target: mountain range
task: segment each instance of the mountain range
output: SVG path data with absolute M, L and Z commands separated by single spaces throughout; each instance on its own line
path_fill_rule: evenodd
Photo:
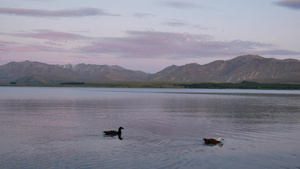
M 242 81 L 250 81 L 268 83 L 287 83 L 300 84 L 300 61 L 295 59 L 288 59 L 282 60 L 271 58 L 266 58 L 255 55 L 245 55 L 243 56 L 239 56 L 230 60 L 220 60 L 202 65 L 195 63 L 188 64 L 181 66 L 172 65 L 156 73 L 151 74 L 140 71 L 129 70 L 116 65 L 112 66 L 106 65 L 82 64 L 73 65 L 69 64 L 65 65 L 52 65 L 44 63 L 28 61 L 22 62 L 11 62 L 0 66 L 0 84 L 13 82 L 18 83 L 51 83 L 74 82 L 157 82 L 195 82 L 238 83 Z

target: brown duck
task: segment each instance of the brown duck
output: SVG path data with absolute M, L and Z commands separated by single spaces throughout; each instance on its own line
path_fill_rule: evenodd
M 223 140 L 224 142 L 224 139 L 222 138 L 215 139 L 211 138 L 205 138 L 203 139 L 206 145 L 207 144 L 213 144 L 214 145 L 222 143 Z

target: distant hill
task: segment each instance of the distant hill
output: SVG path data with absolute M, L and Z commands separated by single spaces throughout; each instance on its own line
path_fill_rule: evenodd
M 280 60 L 272 58 L 266 58 L 254 55 L 246 55 L 244 56 L 240 56 L 230 60 L 221 60 L 212 62 L 204 65 L 200 65 L 195 63 L 188 64 L 181 66 L 172 65 L 154 74 L 150 74 L 140 71 L 135 71 L 126 69 L 119 66 L 97 65 L 90 64 L 64 65 L 51 65 L 43 63 L 27 61 L 23 62 L 11 62 L 4 65 L 0 66 L 0 83 L 8 83 L 12 82 L 21 83 L 51 83 L 74 82 L 152 82 L 156 81 L 165 82 L 215 82 L 219 83 L 223 82 L 238 83 L 242 81 L 250 81 L 270 83 L 293 83 L 300 84 L 300 61 L 293 59 Z
M 53 65 L 49 65 L 44 63 L 36 62 L 24 61 L 26 62 L 11 62 L 4 65 L 0 66 L 0 83 L 8 83 L 14 81 L 12 82 L 23 83 L 54 83 L 66 81 L 70 81 L 81 80 L 77 75 L 76 73 L 72 71 L 59 66 Z
M 146 80 L 148 74 L 140 71 L 136 71 L 128 70 L 118 66 L 98 65 L 87 64 L 69 65 L 51 65 L 43 63 L 37 62 L 26 61 L 24 62 L 11 62 L 7 64 L 0 66 L 0 83 L 7 83 L 11 82 L 22 83 L 56 83 L 76 81 L 77 82 L 116 82 L 133 81 L 137 82 Z
M 270 58 L 265 58 L 260 56 L 252 55 L 248 55 L 244 56 L 240 56 L 230 60 L 225 61 L 221 60 L 212 62 L 208 64 L 202 65 L 197 64 L 193 63 L 182 66 L 172 66 L 168 67 L 157 73 L 152 76 L 152 80 L 157 81 L 180 82 L 223 82 L 238 83 L 242 81 L 253 81 L 257 82 L 278 83 L 300 83 L 300 61 L 292 59 L 281 60 Z
M 83 81 L 92 82 L 130 82 L 134 81 L 135 82 L 146 81 L 147 79 L 148 74 L 140 71 L 135 71 L 126 69 L 116 65 L 112 66 L 104 65 L 82 64 L 78 64 L 72 67 L 68 67 L 67 69 L 72 71 L 73 72 L 77 75 L 79 79 L 83 79 Z

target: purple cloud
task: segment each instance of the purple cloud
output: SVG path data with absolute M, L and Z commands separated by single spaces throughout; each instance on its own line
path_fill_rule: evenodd
M 271 44 L 267 44 L 258 42 L 236 40 L 234 41 L 214 41 L 211 36 L 207 35 L 199 35 L 183 33 L 153 32 L 155 31 L 127 31 L 128 37 L 112 38 L 106 38 L 100 39 L 87 46 L 78 49 L 82 52 L 93 53 L 108 53 L 126 57 L 153 57 L 176 58 L 183 58 L 187 57 L 194 58 L 200 57 L 223 56 L 234 56 L 241 55 L 247 53 L 252 53 L 260 51 L 269 49 L 275 47 Z
M 96 8 L 88 8 L 74 9 L 56 10 L 50 11 L 52 10 L 42 10 L 32 9 L 14 8 L 0 8 L 0 14 L 17 15 L 21 16 L 40 17 L 78 17 L 93 16 L 97 15 L 104 16 L 119 16 L 117 15 L 108 13 Z
M 300 10 L 300 1 L 298 0 L 282 0 L 274 3 L 280 6 L 287 7 L 291 9 Z
M 153 58 L 190 58 L 236 56 L 247 54 L 276 55 L 299 55 L 300 52 L 278 49 L 275 45 L 264 43 L 249 41 L 236 40 L 230 41 L 218 41 L 213 39 L 210 35 L 202 34 L 177 33 L 148 31 L 127 31 L 127 36 L 121 37 L 88 37 L 78 34 L 59 32 L 48 30 L 38 30 L 32 33 L 5 34 L 11 36 L 41 39 L 42 40 L 47 40 L 37 44 L 22 44 L 0 40 L 0 52 L 50 52 L 79 53 L 87 55 L 95 55 L 108 54 L 116 57 Z M 76 44 L 77 47 L 60 42 L 68 42 L 79 41 L 81 42 Z

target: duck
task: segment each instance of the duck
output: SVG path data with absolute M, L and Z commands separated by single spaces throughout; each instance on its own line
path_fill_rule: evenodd
M 102 132 L 106 135 L 111 135 L 112 136 L 117 135 L 121 135 L 122 134 L 121 130 L 125 128 L 121 127 L 120 127 L 119 126 L 118 131 L 112 130 L 106 131 L 104 131 Z
M 218 144 L 223 144 L 221 143 L 225 140 L 224 139 L 220 137 L 217 139 L 209 138 L 205 138 L 203 139 L 206 145 L 207 144 L 215 145 Z

